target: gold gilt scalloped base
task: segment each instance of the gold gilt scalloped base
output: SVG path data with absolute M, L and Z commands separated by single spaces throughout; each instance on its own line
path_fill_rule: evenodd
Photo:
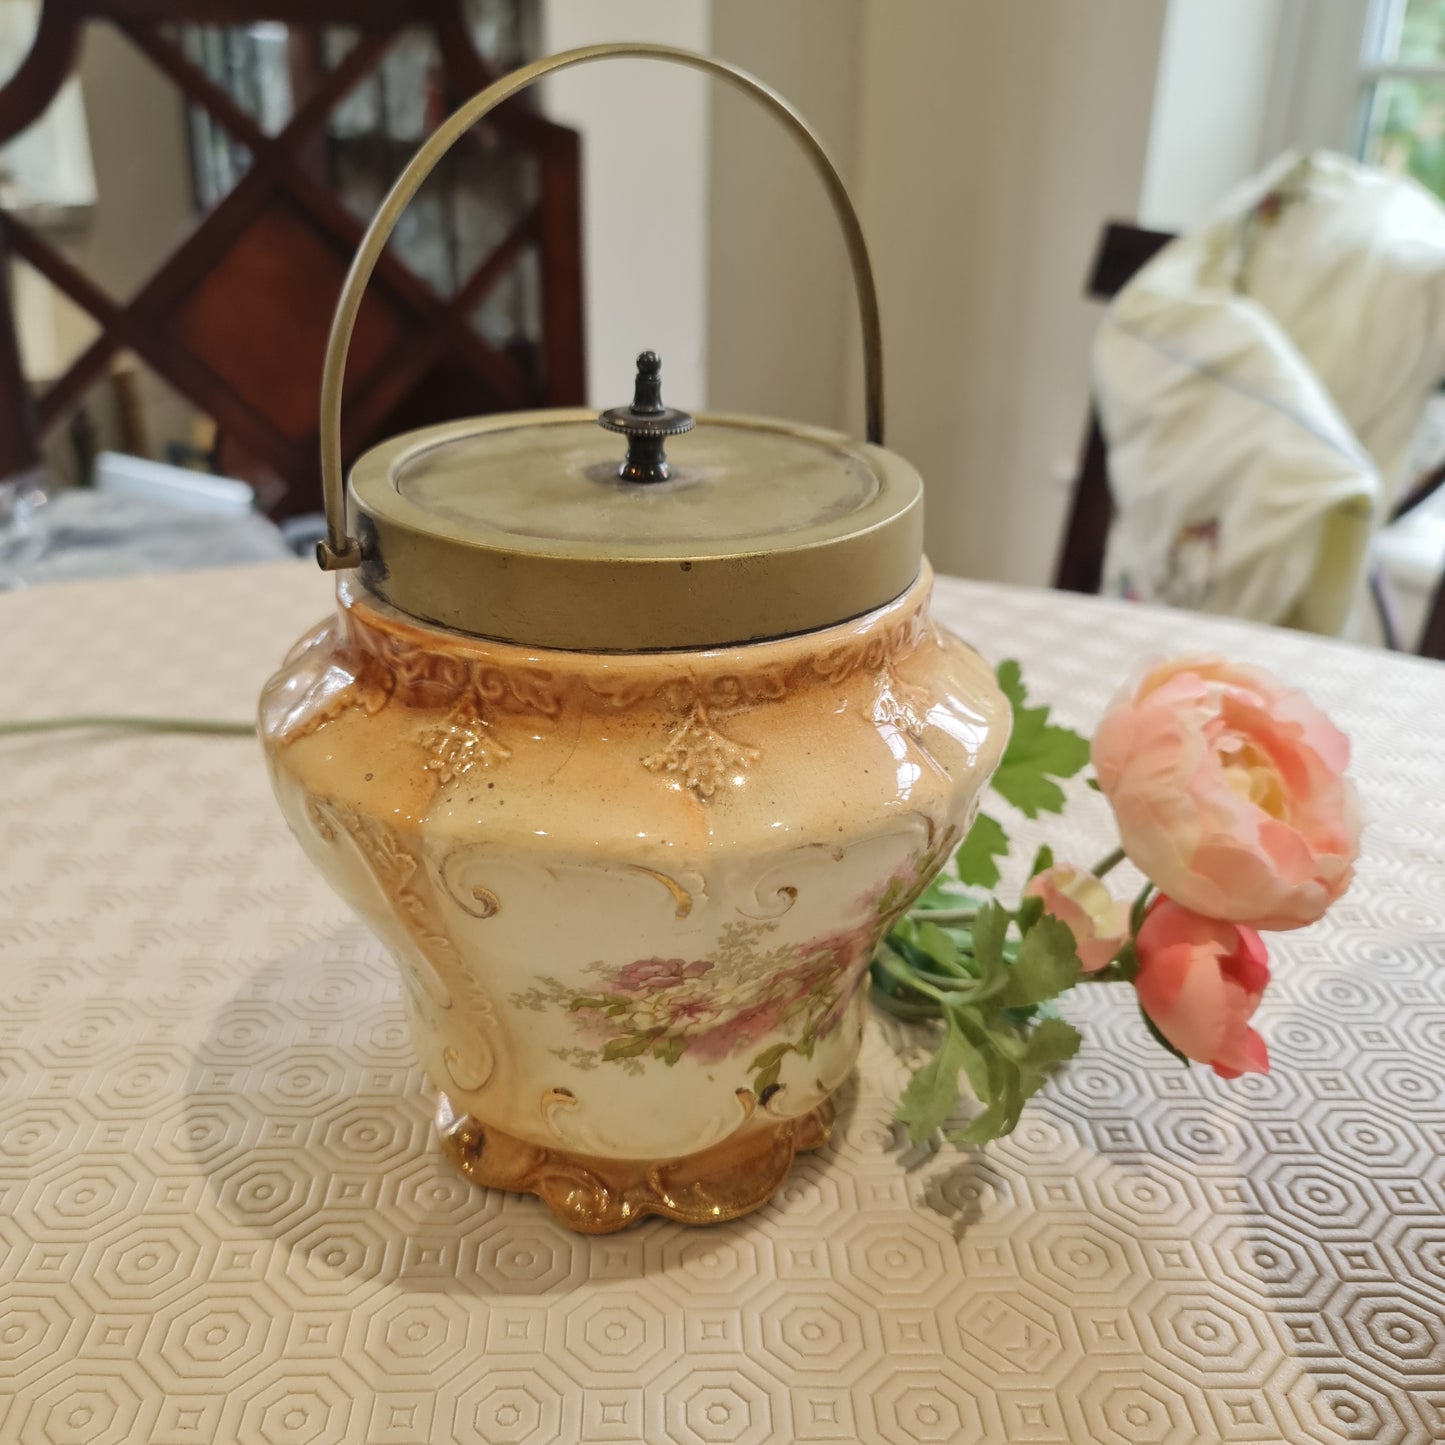
M 796 1153 L 819 1148 L 828 1141 L 835 1110 L 831 1100 L 798 1118 L 759 1128 L 699 1152 L 673 1161 L 613 1160 L 536 1146 L 484 1125 L 471 1116 L 457 1117 L 445 1095 L 440 1095 L 435 1123 L 446 1158 L 468 1179 L 482 1186 L 537 1195 L 567 1227 L 585 1234 L 612 1233 L 653 1214 L 696 1226 L 732 1220 L 765 1204 L 786 1179 Z

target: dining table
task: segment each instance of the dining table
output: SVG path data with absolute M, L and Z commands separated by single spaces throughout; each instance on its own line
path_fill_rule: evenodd
M 1148 657 L 1204 652 L 1267 668 L 1312 697 L 1348 734 L 1367 823 L 1354 884 L 1320 923 L 1269 938 L 1272 980 L 1254 1022 L 1268 1043 L 1270 1070 L 1230 1080 L 1173 1059 L 1150 1039 L 1127 983 L 1075 991 L 1063 1005 L 1086 1039 L 1004 1138 L 977 1148 L 908 1140 L 893 1112 L 935 1028 L 874 1011 L 829 1144 L 800 1158 L 776 1199 L 749 1217 L 701 1229 L 653 1219 L 606 1237 L 572 1234 L 534 1198 L 479 1190 L 453 1171 L 435 1142 L 432 1089 L 413 1059 L 398 977 L 379 943 L 311 868 L 280 817 L 254 737 L 147 732 L 107 725 L 0 736 L 0 1440 L 7 1442 L 323 1442 L 625 1442 L 762 1445 L 766 1442 L 1420 1442 L 1445 1440 L 1445 666 L 1332 639 L 1116 601 L 940 576 L 934 613 L 993 663 L 1017 658 L 1031 695 L 1087 735 L 1116 691 Z M 136 714 L 249 721 L 263 683 L 298 637 L 334 605 L 326 576 L 298 562 L 23 588 L 0 596 L 0 720 Z M 1015 840 L 1000 890 L 1014 897 L 1038 841 L 1084 865 L 1118 841 L 1108 805 L 1079 775 L 1063 815 L 1029 820 L 994 802 Z M 1120 896 L 1140 882 L 1124 864 Z

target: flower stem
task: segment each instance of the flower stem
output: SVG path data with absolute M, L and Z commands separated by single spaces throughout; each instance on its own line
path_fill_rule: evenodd
M 1109 983 L 1122 982 L 1131 983 L 1136 979 L 1138 972 L 1137 952 L 1133 940 L 1125 944 L 1118 955 L 1104 969 L 1081 974 L 1078 982 Z
M 947 960 L 931 957 L 930 961 L 938 973 L 970 982 L 976 982 L 977 975 L 969 971 L 961 962 Z
M 74 715 L 48 718 L 13 720 L 0 720 L 0 736 L 92 728 L 101 729 L 119 728 L 145 732 L 226 735 L 254 735 L 255 723 L 228 720 L 115 715 Z
M 960 982 L 971 983 L 972 987 L 953 987 L 943 989 L 921 977 L 885 943 L 876 953 L 873 961 L 895 979 L 914 991 L 930 998 L 942 1005 L 969 1004 L 989 996 L 990 992 L 997 991 L 997 983 L 992 988 L 967 975 Z
M 1115 867 L 1124 860 L 1126 856 L 1123 847 L 1118 847 L 1097 862 L 1090 870 L 1095 877 L 1102 879 Z
M 885 971 L 914 991 L 931 998 L 943 1005 L 951 1001 L 946 993 L 920 978 L 899 959 L 886 946 L 878 951 L 874 961 L 880 964 Z
M 931 922 L 939 926 L 954 926 L 974 922 L 979 911 L 975 908 L 933 909 L 924 908 L 911 910 L 908 916 L 919 921 Z

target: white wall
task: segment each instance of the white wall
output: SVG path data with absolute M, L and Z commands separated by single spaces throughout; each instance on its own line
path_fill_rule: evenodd
M 631 400 L 636 353 L 653 348 L 663 357 L 665 396 L 674 405 L 695 409 L 707 398 L 706 302 L 708 187 L 708 81 L 699 73 L 654 61 L 598 61 L 546 81 L 543 102 L 548 114 L 583 131 L 584 281 L 589 403 L 603 408 Z M 709 37 L 711 0 L 544 0 L 542 30 L 544 54 L 601 41 L 642 40 L 706 51 Z
M 715 409 L 781 416 L 842 429 L 856 428 L 862 404 L 848 395 L 844 357 L 861 346 L 857 312 L 841 232 L 819 180 L 794 139 L 754 102 L 721 83 L 712 89 L 708 296 L 708 405 Z M 724 0 L 713 6 L 712 53 L 747 69 L 783 94 L 814 128 L 849 186 L 857 187 L 864 0 Z
M 1352 150 L 1360 87 L 1359 72 L 1363 40 L 1374 0 L 1333 0 L 1327 5 L 1314 0 L 1283 0 L 1278 64 L 1273 83 L 1274 109 L 1268 134 L 1268 153 L 1275 154 L 1286 147 Z
M 1271 158 L 1263 152 L 1284 9 L 1283 0 L 1169 0 L 1140 206 L 1140 223 L 1155 229 L 1177 231 L 1200 222 L 1225 193 Z
M 1169 0 L 1140 210 L 1143 225 L 1177 231 L 1201 222 L 1230 190 L 1288 148 L 1351 150 L 1357 98 L 1360 51 L 1371 0 Z
M 1086 274 L 1103 222 L 1137 212 L 1164 12 L 1164 0 L 1093 0 L 1079 6 L 1050 0 L 1008 0 L 1007 4 L 939 4 L 929 0 L 868 0 L 865 18 L 860 169 L 864 221 L 878 267 L 886 346 L 890 445 L 918 465 L 926 482 L 926 543 L 937 567 L 970 575 L 1043 583 L 1049 576 L 1087 413 L 1089 345 L 1100 313 L 1082 297 Z

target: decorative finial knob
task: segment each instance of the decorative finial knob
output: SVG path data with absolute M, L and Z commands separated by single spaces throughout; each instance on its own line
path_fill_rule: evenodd
M 655 352 L 645 351 L 638 356 L 633 402 L 630 407 L 615 407 L 601 414 L 597 420 L 603 428 L 626 435 L 628 439 L 627 454 L 618 471 L 619 479 L 644 483 L 666 481 L 672 474 L 665 455 L 664 438 L 690 431 L 695 424 L 691 414 L 664 406 L 661 396 L 661 360 Z
M 664 410 L 661 398 L 661 360 L 655 351 L 645 351 L 638 356 L 634 396 L 631 410 L 637 414 L 656 415 Z

